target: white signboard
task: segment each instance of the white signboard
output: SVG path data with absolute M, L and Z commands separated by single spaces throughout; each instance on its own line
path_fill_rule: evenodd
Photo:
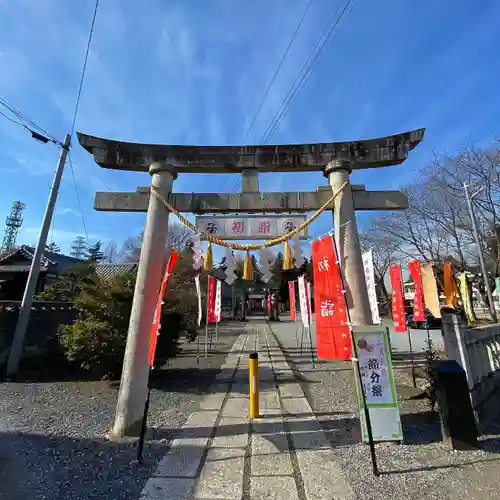
M 197 216 L 195 223 L 197 229 L 201 232 L 226 239 L 240 240 L 249 239 L 263 240 L 272 239 L 283 235 L 300 226 L 306 220 L 305 216 L 241 216 L 237 217 L 231 216 Z M 307 239 L 307 233 L 305 228 L 300 234 L 300 239 Z
M 372 320 L 374 324 L 380 324 L 381 322 L 379 312 L 377 297 L 376 295 L 375 280 L 372 249 L 362 254 L 363 265 L 369 301 L 371 312 Z
M 220 322 L 222 318 L 221 313 L 221 280 L 216 280 L 216 286 L 215 307 L 215 311 L 214 311 L 216 322 Z
M 374 441 L 390 441 L 403 439 L 400 417 L 392 366 L 387 329 L 380 326 L 362 326 L 353 328 L 353 337 L 360 366 L 362 384 L 364 391 L 369 412 Z M 368 442 L 362 394 L 358 378 L 356 376 L 356 383 L 362 428 L 363 440 Z
M 306 292 L 306 285 L 304 276 L 299 276 L 298 280 L 299 300 L 301 316 L 303 324 L 306 328 L 310 326 L 309 317 L 309 310 L 307 297 Z
M 196 289 L 198 301 L 198 327 L 200 327 L 202 318 L 202 311 L 201 294 L 200 283 L 200 279 L 199 275 L 195 277 L 195 279 Z

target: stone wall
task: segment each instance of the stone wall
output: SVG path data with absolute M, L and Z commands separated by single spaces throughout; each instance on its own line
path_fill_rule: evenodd
M 77 317 L 77 312 L 74 308 L 72 303 L 62 302 L 34 301 L 31 313 L 24 345 L 23 358 L 35 356 L 51 352 L 58 352 L 57 332 L 59 324 L 69 324 L 75 321 Z M 8 354 L 13 337 L 21 303 L 20 301 L 0 301 L 0 371 L 7 362 Z
M 457 361 L 464 370 L 466 374 L 472 404 L 476 418 L 478 429 L 481 433 L 486 431 L 489 425 L 500 417 L 500 325 L 489 325 L 469 329 L 459 318 L 456 314 L 444 314 L 442 329 L 445 347 L 448 358 Z

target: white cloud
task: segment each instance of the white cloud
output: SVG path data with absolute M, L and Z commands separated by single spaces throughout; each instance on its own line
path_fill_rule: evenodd
M 79 217 L 79 212 L 76 210 L 72 208 L 67 207 L 57 211 L 57 215 L 65 215 L 69 214 L 74 215 L 78 215 Z

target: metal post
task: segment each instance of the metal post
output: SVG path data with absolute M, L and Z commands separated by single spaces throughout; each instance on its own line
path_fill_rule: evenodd
M 165 258 L 169 213 L 159 197 L 152 191 L 149 197 L 149 203 L 130 319 L 114 425 L 113 430 L 109 437 L 138 436 L 140 432 L 148 389 L 148 355 L 151 330 Z M 172 184 L 177 175 L 174 167 L 164 162 L 154 162 L 148 170 L 152 177 L 152 184 L 161 196 L 167 199 L 172 189 Z
M 467 204 L 472 226 L 474 236 L 478 250 L 478 254 L 482 273 L 486 288 L 490 313 L 492 318 L 495 323 L 497 322 L 497 317 L 492 294 L 489 283 L 488 276 L 484 260 L 483 251 L 481 245 L 480 236 L 478 231 L 476 218 L 472 208 L 472 200 L 483 188 L 476 192 L 470 195 L 468 190 L 469 186 L 467 183 L 464 183 L 464 188 Z
M 258 356 L 258 352 L 252 352 L 249 356 L 249 383 L 250 393 L 249 397 L 250 405 L 250 418 L 259 418 L 259 379 Z
M 345 281 L 346 299 L 354 325 L 369 325 L 373 324 L 367 289 L 361 250 L 357 227 L 351 186 L 349 181 L 351 170 L 348 162 L 336 160 L 328 164 L 324 171 L 324 175 L 328 177 L 330 185 L 334 191 L 347 182 L 346 188 L 336 197 L 334 204 L 334 218 L 335 238 L 338 243 L 340 264 Z
M 209 302 L 210 282 L 210 274 L 207 279 L 207 295 L 206 312 L 206 316 L 205 337 L 205 357 L 206 359 L 208 355 L 207 351 L 208 347 L 208 325 L 209 321 L 208 317 L 209 309 Z
M 17 373 L 19 363 L 22 355 L 23 346 L 30 315 L 33 299 L 36 289 L 40 272 L 41 261 L 45 248 L 48 234 L 50 227 L 67 156 L 71 141 L 71 136 L 67 133 L 62 144 L 58 163 L 51 188 L 47 205 L 38 240 L 32 261 L 27 282 L 25 288 L 17 322 L 12 344 L 9 355 L 6 371 L 7 376 Z

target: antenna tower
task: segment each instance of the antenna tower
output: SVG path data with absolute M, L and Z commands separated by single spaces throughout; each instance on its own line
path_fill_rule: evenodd
M 23 221 L 22 217 L 22 213 L 26 205 L 20 201 L 15 201 L 12 206 L 11 214 L 6 218 L 6 227 L 2 244 L 0 248 L 0 254 L 8 252 L 15 248 L 16 238 Z

